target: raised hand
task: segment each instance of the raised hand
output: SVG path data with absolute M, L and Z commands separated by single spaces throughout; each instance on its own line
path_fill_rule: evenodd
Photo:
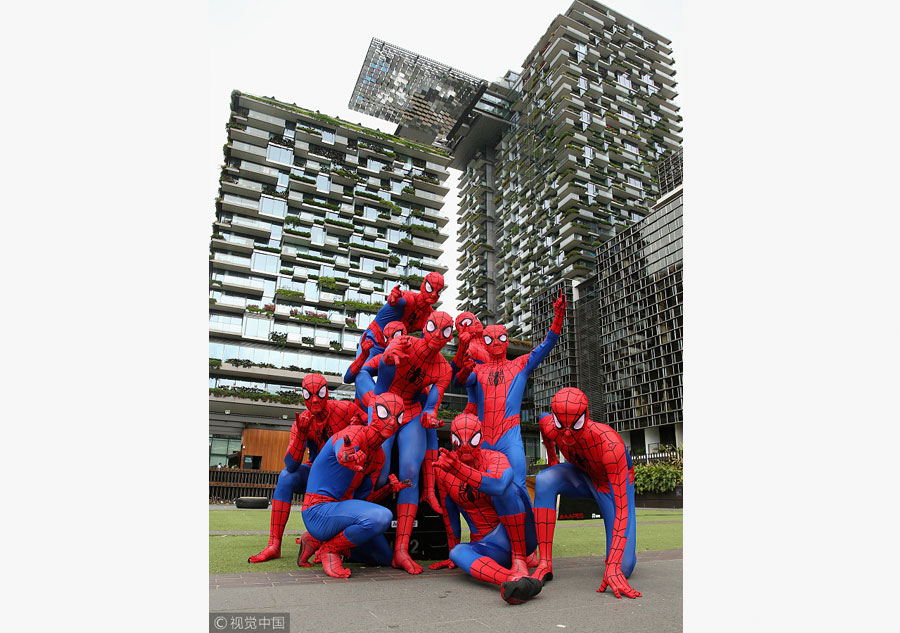
M 339 451 L 338 460 L 341 465 L 356 471 L 362 471 L 366 457 L 366 453 L 362 450 L 352 445 L 349 437 L 345 436 L 343 449 Z
M 450 472 L 457 470 L 459 463 L 459 459 L 456 453 L 452 451 L 448 451 L 445 447 L 439 450 L 439 456 L 435 465 L 442 470 Z
M 402 291 L 399 285 L 396 285 L 391 291 L 387 298 L 387 303 L 391 306 L 395 306 L 402 297 Z
M 444 426 L 444 421 L 439 419 L 432 413 L 424 412 L 421 416 L 420 421 L 422 426 L 426 429 L 430 429 L 439 428 Z
M 304 411 L 303 413 L 295 412 L 295 421 L 298 430 L 301 437 L 305 437 L 308 433 L 309 427 L 311 420 L 311 416 L 308 411 Z
M 397 493 L 406 488 L 411 487 L 411 483 L 410 479 L 406 479 L 400 482 L 395 475 L 391 474 L 389 476 L 388 482 L 391 487 L 393 493 Z
M 436 570 L 444 568 L 448 569 L 452 569 L 456 568 L 456 564 L 450 559 L 446 559 L 446 560 L 433 563 L 429 565 L 429 569 Z
M 369 350 L 375 345 L 375 342 L 370 338 L 367 337 L 362 339 L 361 344 L 360 342 L 362 353 L 368 354 Z
M 561 333 L 561 329 L 565 318 L 565 311 L 567 303 L 562 290 L 561 289 L 559 295 L 553 305 L 555 316 L 554 320 L 551 326 L 550 330 L 556 333 L 557 335 Z
M 607 586 L 611 588 L 616 598 L 621 598 L 623 595 L 629 598 L 634 598 L 641 597 L 642 593 L 630 587 L 627 580 L 621 571 L 621 566 L 607 564 L 604 574 L 604 579 L 600 587 L 597 592 L 603 593 Z
M 383 359 L 386 364 L 391 365 L 395 365 L 404 360 L 409 356 L 408 351 L 410 347 L 410 342 L 407 336 L 401 336 L 394 339 L 388 346 L 383 354 Z

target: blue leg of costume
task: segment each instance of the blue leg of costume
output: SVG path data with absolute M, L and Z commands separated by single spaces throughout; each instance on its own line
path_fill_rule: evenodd
M 557 495 L 561 494 L 566 497 L 595 499 L 599 505 L 605 526 L 607 555 L 609 554 L 615 518 L 615 507 L 613 492 L 601 492 L 595 487 L 587 474 L 570 463 L 561 463 L 541 471 L 536 478 L 535 497 L 535 508 L 549 508 L 555 511 Z M 636 565 L 636 517 L 633 484 L 627 483 L 628 521 L 626 529 L 626 542 L 621 566 L 623 575 L 628 578 Z
M 279 475 L 273 497 L 274 500 L 282 501 L 290 504 L 294 493 L 305 493 L 310 470 L 310 466 L 306 464 L 301 464 L 293 473 L 284 468 Z
M 455 546 L 450 553 L 450 559 L 459 567 L 471 575 L 471 566 L 474 561 L 483 556 L 487 556 L 503 567 L 508 568 L 511 564 L 511 548 L 507 534 L 502 524 L 499 524 L 477 543 L 461 543 Z
M 426 446 L 426 431 L 421 424 L 421 413 L 410 421 L 405 423 L 395 435 L 398 439 L 398 454 L 399 460 L 398 479 L 402 481 L 406 479 L 410 480 L 411 486 L 400 491 L 398 495 L 397 504 L 419 504 L 419 474 L 425 454 Z
M 347 539 L 355 545 L 365 544 L 379 535 L 383 535 L 390 525 L 393 517 L 390 511 L 382 506 L 366 501 L 351 499 L 330 503 L 321 503 L 306 509 L 302 513 L 304 523 L 311 536 L 323 542 L 331 539 L 342 532 Z
M 502 452 L 507 458 L 514 473 L 514 481 L 521 489 L 525 490 L 526 486 L 527 464 L 525 455 L 523 442 L 519 425 L 515 425 L 506 431 L 493 445 L 486 442 L 482 443 L 483 448 Z

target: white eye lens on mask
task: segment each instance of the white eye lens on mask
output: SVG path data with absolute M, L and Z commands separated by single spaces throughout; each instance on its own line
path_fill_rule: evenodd
M 430 283 L 426 281 L 425 283 L 425 287 L 426 291 L 430 293 L 433 292 L 433 288 Z
M 402 331 L 398 330 L 393 334 L 391 338 L 393 339 L 398 337 L 402 335 Z
M 461 323 L 461 325 L 466 326 L 466 327 L 472 324 L 472 320 L 468 319 L 464 319 Z
M 553 421 L 556 428 L 561 429 L 562 425 L 555 414 L 553 412 L 552 417 Z
M 499 340 L 502 342 L 506 342 L 507 340 L 507 335 L 505 334 L 503 334 L 499 336 Z
M 307 389 L 303 388 L 302 391 L 303 396 L 304 400 L 308 400 L 311 396 L 310 392 Z
M 403 414 L 402 412 L 396 416 L 398 426 L 403 424 Z
M 444 338 L 448 338 L 451 336 L 452 332 L 452 328 L 453 327 L 449 326 L 443 329 L 443 336 Z
M 451 442 L 454 447 L 459 447 L 461 443 L 459 438 L 455 435 L 451 433 Z
M 471 446 L 475 447 L 479 446 L 482 436 L 481 432 L 477 433 L 471 438 L 470 443 Z
M 491 344 L 493 339 L 489 336 L 484 336 L 484 341 L 486 345 L 490 345 Z
M 327 386 L 324 386 L 319 390 L 318 395 L 320 398 L 324 398 L 327 394 Z
M 376 406 L 376 410 L 377 416 L 381 419 L 386 419 L 388 416 L 388 412 L 386 408 L 382 405 L 378 405 Z
M 578 419 L 573 426 L 574 431 L 575 430 L 580 430 L 584 425 L 586 418 L 586 413 L 588 412 L 584 412 Z
M 434 322 L 433 321 L 429 321 L 426 326 L 426 331 L 430 332 L 434 332 L 437 328 Z

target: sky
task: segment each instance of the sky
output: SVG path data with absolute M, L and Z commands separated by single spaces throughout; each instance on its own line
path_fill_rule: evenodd
M 210 199 L 216 197 L 232 89 L 270 97 L 390 133 L 395 132 L 396 124 L 350 110 L 347 106 L 372 36 L 490 81 L 503 76 L 508 69 L 519 70 L 526 57 L 554 17 L 571 6 L 570 0 L 534 1 L 482 1 L 462 0 L 453 3 L 384 1 L 376 3 L 353 0 L 337 3 L 271 1 L 251 2 L 212 0 L 209 4 L 210 45 L 209 108 L 209 177 Z M 682 5 L 680 0 L 617 0 L 606 5 L 672 40 L 677 70 L 682 29 Z M 440 261 L 449 267 L 444 301 L 447 309 L 457 313 L 456 250 L 456 187 L 460 172 L 451 170 L 443 211 L 451 221 L 443 230 L 449 233 Z M 211 222 L 214 210 L 210 203 L 209 214 Z

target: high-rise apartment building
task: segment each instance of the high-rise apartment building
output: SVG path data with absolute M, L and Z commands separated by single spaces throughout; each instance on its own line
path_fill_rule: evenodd
M 574 2 L 565 13 L 556 17 L 525 59 L 522 69 L 488 85 L 479 99 L 448 136 L 455 165 L 463 163 L 459 217 L 459 272 L 461 306 L 506 324 L 513 337 L 540 339 L 531 309 L 532 300 L 553 280 L 568 279 L 579 281 L 597 272 L 596 248 L 646 216 L 659 194 L 655 163 L 680 147 L 681 118 L 673 101 L 677 93 L 670 40 L 599 3 L 587 0 Z
M 416 290 L 428 271 L 448 271 L 438 260 L 448 236 L 440 230 L 449 220 L 442 212 L 450 154 L 439 149 L 271 99 L 233 92 L 210 247 L 209 344 L 210 466 L 214 466 L 239 452 L 243 467 L 279 470 L 295 411 L 304 409 L 298 388 L 308 372 L 322 373 L 327 378 L 332 397 L 353 397 L 352 385 L 342 385 L 342 376 L 355 356 L 357 341 L 396 284 Z

